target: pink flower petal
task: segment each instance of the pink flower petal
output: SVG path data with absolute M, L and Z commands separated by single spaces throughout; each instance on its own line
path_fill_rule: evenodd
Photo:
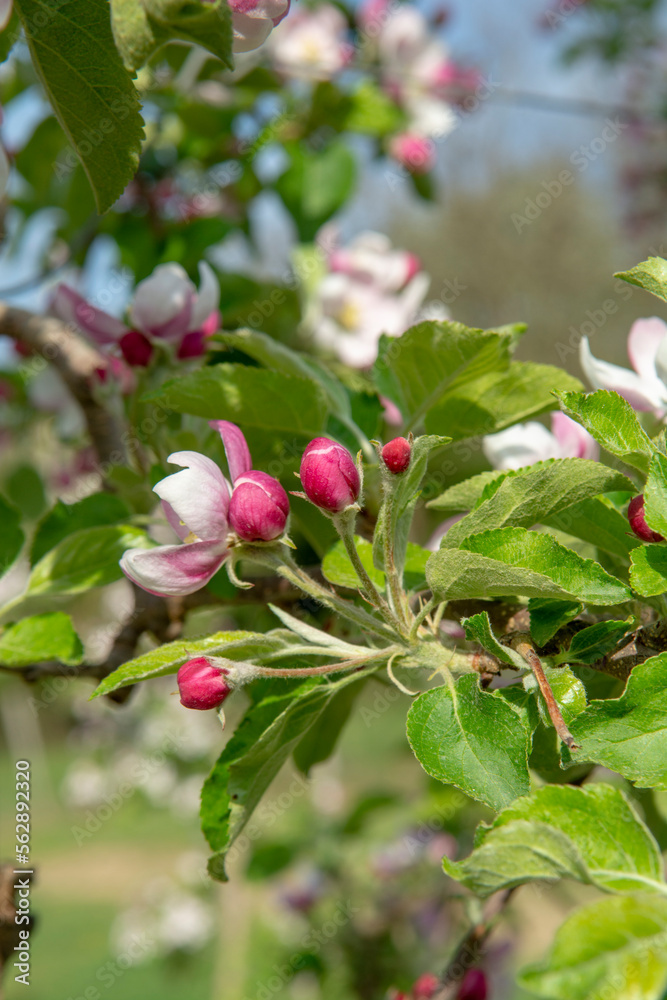
M 59 284 L 56 289 L 51 306 L 53 313 L 63 321 L 77 327 L 99 345 L 105 345 L 115 343 L 128 332 L 128 328 L 119 320 L 93 306 L 80 294 L 65 284 Z
M 220 469 L 212 460 L 196 452 L 186 451 L 171 454 L 167 461 L 185 467 L 183 471 L 170 475 L 156 484 L 153 490 L 161 499 L 169 504 L 175 514 L 197 538 L 205 541 L 225 539 L 228 530 L 227 519 L 230 498 L 228 486 Z
M 644 380 L 656 380 L 655 359 L 661 343 L 667 336 L 667 325 L 662 319 L 655 317 L 636 320 L 632 326 L 628 337 L 627 346 L 629 359 L 634 369 Z
M 219 420 L 209 422 L 210 427 L 219 432 L 222 438 L 228 463 L 230 476 L 233 484 L 238 477 L 252 470 L 252 460 L 246 440 L 242 432 L 238 426 L 228 421 Z
M 170 526 L 183 542 L 190 533 L 190 529 L 183 523 L 169 503 L 163 500 L 161 504 L 163 511 Z
M 599 446 L 593 437 L 578 423 L 565 414 L 556 410 L 551 417 L 552 432 L 560 447 L 560 457 L 575 457 L 595 460 L 599 459 Z
M 228 553 L 223 541 L 200 541 L 188 544 L 160 546 L 150 550 L 140 549 L 131 549 L 125 552 L 120 562 L 121 570 L 131 581 L 150 593 L 162 596 L 183 596 L 193 593 L 206 585 L 223 563 Z

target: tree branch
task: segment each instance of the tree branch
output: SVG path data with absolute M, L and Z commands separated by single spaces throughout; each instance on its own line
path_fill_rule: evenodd
M 96 369 L 106 366 L 106 358 L 64 323 L 52 317 L 36 315 L 0 302 L 0 334 L 11 337 L 42 357 L 56 368 L 76 401 L 82 409 L 89 434 L 100 463 L 104 465 L 120 465 L 126 462 L 127 455 L 120 424 L 100 403 L 95 396 L 92 386 L 92 377 Z
M 487 902 L 481 920 L 472 926 L 455 951 L 440 979 L 440 985 L 432 1000 L 455 1000 L 462 981 L 467 971 L 477 965 L 483 955 L 486 942 L 498 918 L 507 904 L 514 890 L 513 888 L 494 894 Z

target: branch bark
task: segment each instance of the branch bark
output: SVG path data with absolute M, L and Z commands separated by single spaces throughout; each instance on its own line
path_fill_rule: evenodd
M 124 464 L 128 458 L 123 438 L 123 430 L 119 421 L 102 406 L 95 396 L 92 386 L 92 377 L 96 369 L 106 366 L 106 359 L 91 345 L 60 320 L 47 316 L 41 316 L 0 302 L 0 334 L 9 336 L 27 347 L 35 354 L 40 356 L 55 367 L 83 412 L 88 431 L 100 463 L 105 466 Z

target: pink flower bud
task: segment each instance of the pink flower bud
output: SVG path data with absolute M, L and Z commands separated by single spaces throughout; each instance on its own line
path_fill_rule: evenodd
M 414 1000 L 431 1000 L 435 995 L 439 987 L 439 979 L 434 973 L 423 973 L 413 985 L 412 994 Z
M 399 474 L 405 471 L 408 467 L 410 463 L 411 453 L 411 446 L 408 440 L 402 437 L 398 437 L 384 445 L 381 452 L 383 460 L 388 470 L 393 474 Z
M 645 506 L 643 493 L 631 499 L 628 509 L 627 514 L 630 526 L 634 534 L 644 542 L 655 543 L 665 541 L 664 537 L 660 534 L 652 530 L 648 525 L 645 518 Z
M 330 513 L 338 513 L 357 500 L 360 492 L 360 481 L 359 474 L 351 454 L 342 446 L 331 439 L 320 437 L 310 442 L 304 452 L 301 463 L 300 476 L 305 493 L 312 503 Z
M 192 358 L 199 357 L 206 352 L 205 335 L 203 331 L 197 330 L 185 334 L 177 351 L 177 357 L 180 361 Z
M 229 524 L 233 531 L 244 541 L 270 541 L 280 536 L 285 528 L 289 511 L 289 502 L 286 492 L 278 481 L 266 473 L 259 471 L 249 471 L 236 479 L 229 506 Z
M 456 1000 L 486 1000 L 488 993 L 488 987 L 486 975 L 481 969 L 469 969 L 464 976 L 457 994 Z
M 130 365 L 136 367 L 146 367 L 150 362 L 153 352 L 153 348 L 148 338 L 143 334 L 135 330 L 131 330 L 122 336 L 119 341 L 119 346 L 126 362 Z
M 407 170 L 415 174 L 427 174 L 434 168 L 436 159 L 436 147 L 432 140 L 423 136 L 407 133 L 402 133 L 393 137 L 389 143 L 389 151 L 392 157 Z
M 198 657 L 183 664 L 178 671 L 177 678 L 181 703 L 185 707 L 198 710 L 207 710 L 219 707 L 230 693 L 232 689 L 224 679 L 229 673 L 227 669 L 214 666 L 204 657 Z

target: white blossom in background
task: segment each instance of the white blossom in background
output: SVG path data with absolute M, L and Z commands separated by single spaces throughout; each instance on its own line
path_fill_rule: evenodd
M 402 5 L 386 13 L 382 19 L 378 39 L 378 49 L 384 86 L 388 93 L 404 107 L 410 118 L 408 130 L 411 134 L 434 138 L 443 138 L 455 128 L 458 118 L 445 94 L 454 74 L 454 68 L 447 48 L 421 12 L 413 5 Z
M 268 40 L 267 48 L 275 69 L 288 77 L 315 80 L 329 80 L 348 64 L 353 54 L 353 48 L 346 38 L 348 27 L 347 22 L 341 11 L 333 5 L 325 3 L 313 9 L 300 9 L 293 13 Z
M 256 49 L 266 41 L 274 27 L 276 27 L 288 13 L 290 8 L 290 0 L 229 0 L 232 16 L 233 40 L 233 53 L 244 53 Z
M 422 270 L 418 259 L 409 252 L 395 249 L 387 237 L 380 233 L 364 232 L 345 247 L 332 251 L 327 260 L 327 272 L 315 289 L 307 310 L 306 326 L 311 331 L 316 344 L 338 356 L 344 362 L 359 369 L 375 362 L 380 335 L 399 336 L 416 322 L 430 283 L 430 278 Z
M 483 450 L 487 459 L 494 468 L 503 471 L 521 468 L 547 459 L 576 457 L 596 460 L 599 456 L 599 448 L 592 436 L 579 424 L 560 411 L 551 414 L 551 432 L 543 424 L 534 421 L 515 425 L 506 430 L 483 437 Z
M 13 0 L 0 0 L 0 31 L 4 30 L 11 18 L 13 6 Z
M 635 410 L 653 413 L 661 418 L 667 410 L 667 324 L 660 318 L 652 317 L 637 320 L 632 326 L 627 341 L 628 355 L 634 371 L 600 360 L 592 355 L 587 337 L 582 338 L 580 345 L 580 361 L 582 369 L 593 388 L 615 391 L 628 401 Z

